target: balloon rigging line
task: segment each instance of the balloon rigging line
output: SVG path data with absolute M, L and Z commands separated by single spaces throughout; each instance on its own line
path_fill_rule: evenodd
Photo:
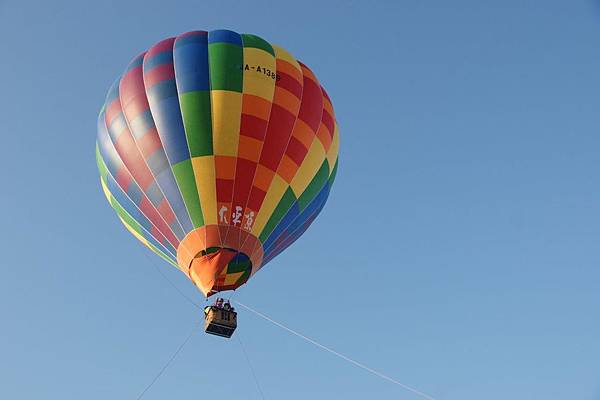
M 267 321 L 320 348 L 368 372 L 405 389 L 427 400 L 436 400 L 435 398 L 408 385 L 402 383 L 353 359 L 338 352 L 326 346 L 321 344 L 310 338 L 274 320 L 262 313 L 236 300 L 233 302 Z M 169 284 L 183 297 L 197 308 L 202 308 L 185 294 L 153 263 L 154 267 Z M 261 395 L 264 400 L 264 396 L 256 378 L 256 376 L 245 351 L 240 341 L 245 356 L 250 366 Z M 160 376 L 161 372 L 155 379 Z M 140 395 L 137 400 L 141 399 Z
M 144 251 L 144 255 L 145 255 L 147 259 L 149 259 L 156 270 L 177 292 L 191 304 L 197 308 L 203 308 L 176 286 L 174 282 L 173 282 L 166 276 L 162 270 L 155 262 L 146 251 Z
M 152 264 L 160 275 L 185 299 L 194 306 L 198 308 L 202 308 L 197 303 L 179 289 L 175 283 L 170 280 L 151 258 Z M 264 394 L 260 385 L 254 369 L 246 352 L 245 348 L 242 343 L 238 333 L 236 337 L 239 343 L 242 350 L 244 356 L 251 371 L 254 380 L 261 397 L 264 400 L 265 398 Z M 143 253 L 148 257 L 146 258 L 150 258 L 145 252 Z M 236 294 L 235 290 L 231 297 Z M 138 400 L 142 397 L 138 397 Z
M 165 365 L 161 369 L 155 376 L 152 380 L 139 395 L 135 400 L 140 400 L 145 394 L 156 382 L 169 366 L 175 359 L 191 338 L 197 330 L 200 323 L 198 321 L 194 326 L 190 333 L 181 345 L 177 349 L 172 355 Z
M 236 339 L 237 339 L 239 343 L 245 358 L 251 371 L 253 377 L 257 388 L 263 400 L 265 399 L 265 397 L 258 380 L 254 369 L 252 365 L 245 349 L 240 338 L 239 332 L 237 336 L 236 334 Z
M 344 355 L 328 347 L 323 345 L 308 337 L 276 321 L 254 309 L 235 300 L 236 304 L 251 312 L 267 321 L 320 348 L 352 364 L 377 376 L 401 387 L 427 400 L 435 400 L 433 397 L 412 387 L 402 383 L 380 372 L 375 370 Z

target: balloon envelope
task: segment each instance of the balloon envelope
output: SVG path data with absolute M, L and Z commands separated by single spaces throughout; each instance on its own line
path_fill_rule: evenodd
M 132 60 L 124 72 L 111 87 L 99 116 L 96 156 L 104 193 L 126 228 L 138 239 L 161 257 L 183 271 L 206 296 L 241 286 L 264 265 L 299 238 L 317 216 L 326 202 L 336 173 L 339 141 L 338 129 L 330 99 L 311 70 L 284 50 L 256 36 L 224 30 L 194 31 L 161 41 Z

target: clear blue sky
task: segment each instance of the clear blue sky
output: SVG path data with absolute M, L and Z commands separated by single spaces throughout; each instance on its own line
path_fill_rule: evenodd
M 203 301 L 185 277 L 146 250 L 122 227 L 102 195 L 94 158 L 97 114 L 110 85 L 132 57 L 164 37 L 195 29 L 227 28 L 259 35 L 285 47 L 312 68 L 330 93 L 341 129 L 340 169 L 329 203 L 309 232 L 237 293 L 236 298 L 368 365 L 443 400 L 529 400 L 600 399 L 600 133 L 600 7 L 593 1 L 340 1 L 332 2 L 130 1 L 0 1 L 0 90 L 2 212 L 0 302 L 0 397 L 8 399 L 134 399 L 193 328 L 200 315 L 155 271 L 155 261 L 183 291 Z M 412 394 L 325 353 L 242 310 L 239 333 L 267 399 L 418 399 Z M 198 332 L 166 373 L 147 394 L 145 399 L 261 399 L 237 340 L 227 341 Z

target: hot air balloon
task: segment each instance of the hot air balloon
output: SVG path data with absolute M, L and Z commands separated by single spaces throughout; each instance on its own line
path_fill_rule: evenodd
M 159 256 L 185 273 L 206 297 L 227 290 L 234 290 L 244 284 L 262 267 L 298 239 L 312 223 L 325 205 L 337 171 L 339 135 L 331 101 L 312 71 L 282 48 L 272 45 L 258 36 L 225 30 L 189 32 L 161 41 L 133 59 L 109 90 L 104 105 L 99 113 L 96 158 L 104 193 L 123 224 L 135 237 Z

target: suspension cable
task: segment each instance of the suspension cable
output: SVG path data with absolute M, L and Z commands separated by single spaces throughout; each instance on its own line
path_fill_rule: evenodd
M 170 278 L 166 276 L 161 267 L 158 266 L 153 257 L 150 256 L 147 251 L 142 252 L 148 260 L 149 260 L 155 269 L 169 284 L 172 287 L 184 298 L 191 304 L 197 308 L 203 308 L 191 298 L 182 291 Z

